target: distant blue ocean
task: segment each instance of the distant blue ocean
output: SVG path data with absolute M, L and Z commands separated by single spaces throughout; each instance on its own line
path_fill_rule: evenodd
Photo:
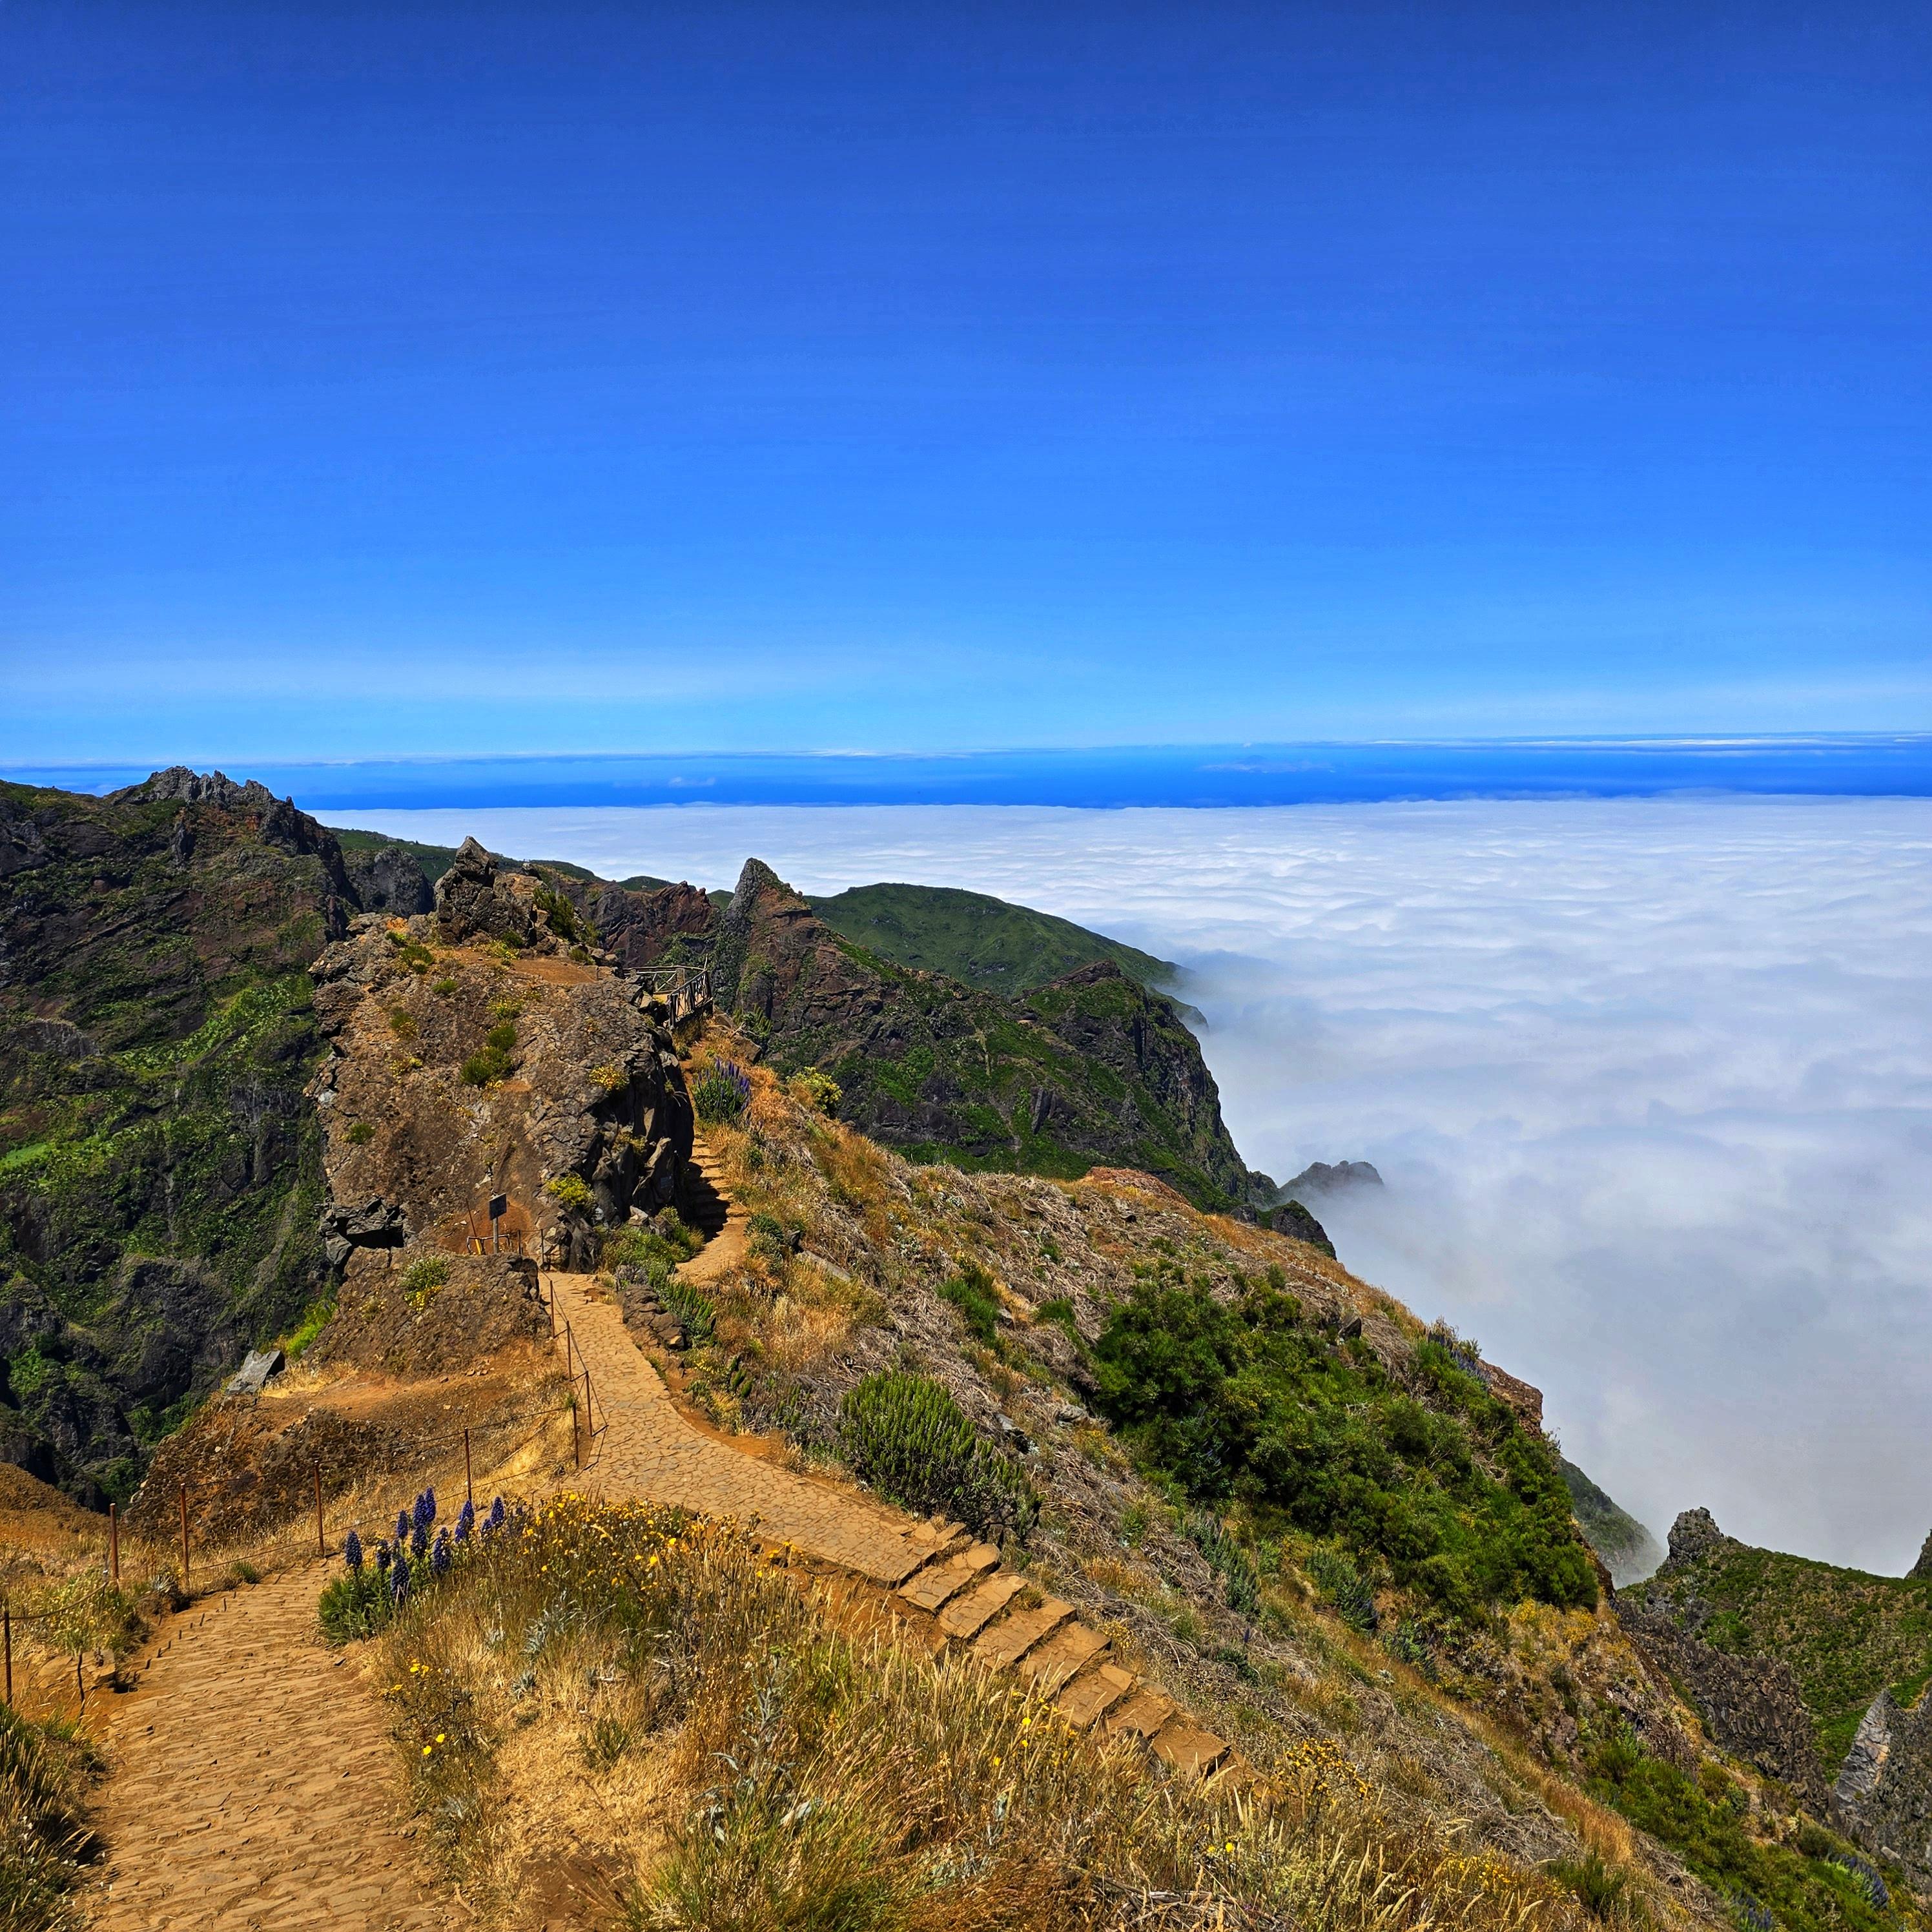
M 1694 791 L 1841 796 L 1932 796 L 1932 734 L 1764 738 L 1588 739 L 985 751 L 952 754 L 717 754 L 452 758 L 327 764 L 234 761 L 229 776 L 256 778 L 311 812 L 337 814 L 358 809 L 670 805 L 1020 805 L 1079 808 L 1218 807 L 1540 796 L 1640 796 Z M 9 778 L 100 792 L 140 781 L 146 769 L 105 766 L 0 766 Z

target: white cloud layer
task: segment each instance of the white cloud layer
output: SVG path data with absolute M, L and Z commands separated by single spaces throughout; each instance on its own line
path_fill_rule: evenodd
M 496 849 L 728 885 L 748 852 L 811 892 L 889 878 L 975 887 L 1078 919 L 1184 964 L 1234 1137 L 1250 1162 L 1285 1178 L 1313 1159 L 1369 1158 L 1390 1184 L 1325 1210 L 1343 1258 L 1359 1273 L 1481 1338 L 1489 1354 L 1540 1384 L 1569 1453 L 1660 1533 L 1678 1509 L 1700 1502 L 1745 1539 L 1883 1571 L 1906 1568 L 1932 1521 L 1932 801 L 1714 798 L 1088 813 L 1030 808 L 592 810 L 373 814 L 399 834 L 449 839 L 472 830 Z

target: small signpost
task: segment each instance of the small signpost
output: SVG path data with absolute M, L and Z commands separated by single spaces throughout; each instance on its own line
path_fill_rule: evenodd
M 499 1251 L 500 1246 L 500 1222 L 507 1211 L 508 1204 L 507 1195 L 496 1194 L 489 1197 L 488 1212 L 491 1226 L 492 1252 Z

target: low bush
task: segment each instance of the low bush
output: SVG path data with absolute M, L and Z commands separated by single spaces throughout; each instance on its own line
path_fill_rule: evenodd
M 466 1058 L 460 1068 L 460 1078 L 469 1084 L 487 1086 L 506 1078 L 512 1070 L 514 1052 L 518 1039 L 514 1020 L 507 1018 L 500 1021 L 488 1032 L 482 1049 Z
M 86 1789 L 102 1767 L 92 1745 L 71 1725 L 60 1720 L 34 1723 L 0 1703 L 0 1924 L 11 1932 L 67 1932 L 85 1923 L 71 1897 L 91 1837 L 85 1822 Z
M 734 1061 L 725 1058 L 715 1062 L 705 1070 L 692 1090 L 692 1101 L 699 1119 L 708 1124 L 728 1124 L 736 1120 L 748 1104 L 752 1091 L 749 1078 Z
M 1352 1560 L 1345 1552 L 1319 1547 L 1310 1554 L 1304 1567 L 1325 1600 L 1350 1626 L 1365 1634 L 1373 1634 L 1379 1624 L 1372 1590 Z
M 794 1076 L 788 1085 L 792 1096 L 801 1105 L 826 1118 L 836 1118 L 842 1100 L 842 1090 L 838 1083 L 829 1076 L 817 1070 L 808 1070 Z
M 688 1345 L 700 1346 L 714 1339 L 717 1312 L 714 1304 L 700 1291 L 673 1278 L 664 1282 L 659 1292 L 665 1310 L 676 1318 L 685 1332 Z
M 592 1204 L 592 1195 L 589 1184 L 581 1177 L 574 1173 L 566 1173 L 551 1177 L 543 1184 L 544 1190 L 562 1208 L 575 1211 L 586 1211 Z
M 400 1288 L 413 1309 L 421 1312 L 437 1292 L 447 1284 L 452 1272 L 448 1258 L 439 1254 L 421 1256 L 404 1270 L 400 1282 Z
M 929 1378 L 909 1374 L 877 1373 L 858 1383 L 842 1400 L 840 1414 L 842 1448 L 854 1473 L 890 1499 L 922 1514 L 943 1511 L 989 1539 L 1024 1536 L 1037 1516 L 1038 1502 L 1024 1473 L 1012 1458 L 987 1443 L 943 1385 Z

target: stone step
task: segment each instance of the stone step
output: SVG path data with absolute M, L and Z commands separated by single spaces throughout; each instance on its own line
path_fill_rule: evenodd
M 997 1670 L 1009 1668 L 1019 1661 L 1034 1646 L 1052 1634 L 1072 1616 L 1072 1605 L 1061 1600 L 1050 1598 L 1034 1609 L 1016 1611 L 986 1630 L 973 1646 L 973 1655 L 988 1669 Z
M 997 1567 L 999 1552 L 989 1545 L 980 1544 L 944 1562 L 928 1564 L 901 1588 L 898 1594 L 916 1607 L 936 1613 L 950 1600 Z
M 1056 1701 L 1057 1707 L 1067 1721 L 1076 1729 L 1085 1730 L 1133 1691 L 1136 1681 L 1132 1674 L 1113 1664 L 1103 1662 L 1064 1687 Z
M 946 1636 L 964 1640 L 973 1638 L 1025 1587 L 1021 1578 L 1000 1573 L 951 1600 L 939 1614 L 939 1626 Z
M 1052 1696 L 1073 1679 L 1084 1666 L 1108 1648 L 1108 1640 L 1077 1622 L 1068 1623 L 1028 1653 L 1018 1663 L 1019 1674 L 1043 1695 Z
M 1154 1754 L 1174 1770 L 1204 1778 L 1220 1766 L 1229 1756 L 1229 1748 L 1225 1741 L 1197 1725 L 1184 1714 L 1177 1714 L 1154 1736 L 1150 1747 Z
M 1143 1685 L 1130 1698 L 1107 1716 L 1104 1726 L 1109 1736 L 1137 1739 L 1144 1742 L 1150 1741 L 1177 1713 L 1178 1707 L 1172 1699 L 1151 1687 Z

